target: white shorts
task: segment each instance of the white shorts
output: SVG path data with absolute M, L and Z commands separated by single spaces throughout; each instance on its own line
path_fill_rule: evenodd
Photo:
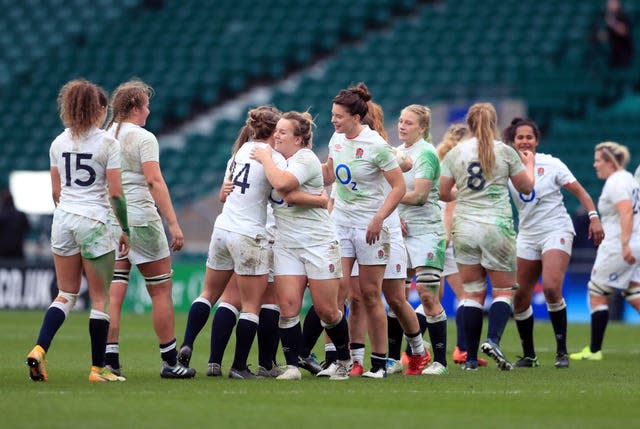
M 621 246 L 618 239 L 613 243 L 602 242 L 598 248 L 597 254 L 591 274 L 591 281 L 599 286 L 606 286 L 617 289 L 624 290 L 628 288 L 631 281 L 640 282 L 640 248 L 632 248 L 633 255 L 635 256 L 637 262 L 633 265 L 628 264 L 622 257 L 621 252 Z
M 454 250 L 452 242 L 450 242 L 446 249 L 445 254 L 445 259 L 443 271 L 443 276 L 446 277 L 456 274 L 459 272 L 455 258 Z
M 574 237 L 573 231 L 563 230 L 551 231 L 544 235 L 534 236 L 518 235 L 516 244 L 517 250 L 517 257 L 528 260 L 541 260 L 544 253 L 550 250 L 560 250 L 571 256 L 572 250 L 572 245 Z
M 434 268 L 438 270 L 443 270 L 445 260 L 446 244 L 446 240 L 443 234 L 437 233 L 429 233 L 418 235 L 405 237 L 405 241 L 408 255 L 409 267 L 413 269 L 420 267 L 427 267 Z
M 399 234 L 392 232 L 391 243 L 391 250 L 389 260 L 385 268 L 384 279 L 405 279 L 407 275 L 407 254 L 401 230 L 398 230 Z M 353 267 L 351 275 L 353 277 L 359 276 L 359 265 L 357 261 L 355 261 Z
M 161 260 L 169 256 L 170 252 L 166 235 L 161 220 L 154 220 L 149 222 L 146 226 L 130 226 L 130 234 L 129 238 L 130 248 L 128 255 L 122 258 L 116 250 L 116 260 L 128 259 L 132 265 L 136 265 Z M 116 249 L 122 231 L 118 224 L 110 224 L 110 228 Z
M 479 264 L 486 269 L 505 272 L 514 272 L 516 268 L 516 237 L 512 220 L 505 220 L 504 224 L 499 226 L 492 224 L 468 221 L 454 216 L 452 228 L 452 236 L 455 252 L 456 262 L 467 265 L 474 265 Z
M 366 228 L 356 228 L 337 225 L 336 228 L 337 236 L 339 237 L 342 257 L 355 257 L 360 265 L 386 265 L 389 260 L 390 252 L 390 233 L 387 226 L 383 226 L 380 235 L 380 239 L 371 245 L 366 243 Z
M 289 248 L 281 247 L 276 244 L 273 248 L 274 270 L 274 276 L 287 275 L 301 275 L 313 280 L 338 279 L 342 277 L 342 272 L 340 248 L 338 241 L 333 241 L 328 243 L 302 248 Z
M 206 266 L 212 269 L 219 270 L 232 270 L 239 275 L 261 275 L 268 274 L 269 270 L 269 241 L 263 236 L 251 237 L 237 233 L 217 228 L 214 228 L 212 235 L 207 259 Z
M 88 259 L 94 259 L 104 255 L 115 250 L 114 242 L 110 231 L 107 224 L 100 221 L 88 218 L 80 215 L 69 213 L 57 208 L 54 212 L 51 233 L 51 248 L 53 253 L 60 256 L 72 256 L 80 253 L 83 258 Z

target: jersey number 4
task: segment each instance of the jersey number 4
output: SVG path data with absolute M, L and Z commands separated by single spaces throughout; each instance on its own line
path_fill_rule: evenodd
M 241 189 L 241 194 L 245 194 L 246 190 L 251 186 L 248 182 L 248 178 L 250 169 L 250 163 L 244 163 L 241 169 L 238 173 L 233 176 L 233 184 Z M 238 165 L 234 163 L 233 170 L 231 170 L 235 173 L 236 168 Z
M 71 186 L 72 182 L 72 178 L 78 171 L 84 171 L 88 173 L 89 177 L 85 180 L 81 180 L 77 177 L 73 182 L 73 183 L 84 188 L 91 185 L 96 181 L 96 172 L 93 167 L 82 162 L 92 158 L 92 154 L 86 153 L 77 153 L 63 152 L 62 156 L 65 162 L 65 186 Z M 72 156 L 75 156 L 75 162 L 74 169 L 72 172 Z

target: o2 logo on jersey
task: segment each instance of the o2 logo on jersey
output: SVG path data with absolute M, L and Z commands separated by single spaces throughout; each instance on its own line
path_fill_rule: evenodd
M 529 203 L 535 200 L 536 196 L 536 193 L 534 188 L 531 193 L 532 194 L 527 195 L 520 193 L 518 194 L 521 201 L 525 203 Z
M 88 153 L 79 153 L 63 152 L 62 155 L 65 165 L 65 186 L 71 186 L 72 182 L 72 177 L 76 175 L 79 171 L 84 171 L 88 173 L 89 177 L 85 180 L 83 180 L 76 178 L 73 182 L 75 184 L 82 187 L 86 187 L 92 185 L 96 179 L 96 170 L 91 166 L 83 163 L 83 161 L 89 160 L 92 158 L 92 154 Z M 75 168 L 72 173 L 72 163 L 71 161 L 72 155 L 75 155 Z
M 335 167 L 335 174 L 336 178 L 341 184 L 346 185 L 350 185 L 352 190 L 356 191 L 358 190 L 356 181 L 352 182 L 352 175 L 349 166 L 345 164 L 340 164 Z

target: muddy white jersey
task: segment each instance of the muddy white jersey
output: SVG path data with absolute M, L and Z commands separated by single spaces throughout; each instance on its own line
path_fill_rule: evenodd
M 279 247 L 298 248 L 322 244 L 337 240 L 335 228 L 328 211 L 324 208 L 316 208 L 304 207 L 285 203 L 274 189 L 271 193 L 271 200 L 273 207 L 276 224 L 276 242 Z M 320 195 L 324 189 L 321 162 L 312 150 L 303 147 L 286 160 L 287 164 L 285 170 L 295 176 L 300 186 L 300 190 L 306 193 Z
M 95 128 L 79 139 L 72 138 L 71 132 L 68 128 L 55 138 L 50 147 L 50 166 L 57 168 L 60 179 L 61 191 L 57 209 L 83 216 L 106 223 L 110 209 L 107 186 L 106 170 L 121 167 L 120 143 L 103 130 Z
M 421 139 L 407 148 L 404 144 L 397 148 L 412 158 L 412 169 L 403 173 L 407 192 L 414 191 L 415 179 L 423 179 L 430 180 L 432 184 L 427 200 L 424 205 L 419 206 L 399 204 L 400 217 L 404 220 L 407 225 L 408 235 L 419 235 L 434 232 L 443 232 L 442 215 L 442 210 L 439 205 L 440 171 L 440 162 L 436 150 L 432 144 Z
M 564 205 L 563 196 L 561 191 L 562 187 L 570 183 L 576 182 L 576 178 L 562 161 L 550 155 L 538 153 L 535 156 L 535 186 L 533 191 L 527 195 L 518 192 L 509 180 L 509 187 L 510 193 L 519 215 L 519 234 L 530 235 L 544 234 L 556 230 L 569 230 L 575 234 L 572 221 Z
M 386 198 L 384 183 L 387 183 L 382 172 L 398 168 L 398 163 L 392 149 L 380 135 L 365 125 L 359 135 L 354 139 L 349 141 L 343 133 L 334 133 L 329 143 L 329 156 L 333 161 L 333 166 L 336 179 L 336 196 L 332 216 L 337 225 L 359 228 L 366 228 L 369 223 Z
M 228 196 L 223 206 L 222 212 L 216 219 L 214 227 L 252 237 L 262 236 L 266 238 L 266 223 L 268 199 L 272 188 L 265 175 L 263 165 L 250 158 L 251 151 L 255 148 L 267 147 L 267 143 L 249 141 L 244 143 L 229 162 L 224 177 L 231 180 L 234 184 L 234 189 Z M 280 170 L 285 168 L 286 162 L 283 156 L 276 151 L 272 151 L 272 158 Z
M 635 172 L 634 176 L 636 180 L 640 183 L 640 164 L 635 171 Z
M 598 208 L 600 215 L 602 224 L 605 234 L 604 242 L 611 245 L 620 246 L 620 237 L 621 233 L 620 224 L 620 217 L 615 205 L 624 200 L 630 200 L 632 205 L 633 213 L 633 228 L 631 236 L 631 241 L 637 243 L 640 239 L 640 185 L 631 174 L 631 173 L 625 170 L 619 170 L 611 175 L 605 182 L 601 195 L 598 201 Z
M 122 185 L 127 204 L 128 222 L 130 226 L 146 226 L 149 221 L 159 220 L 160 216 L 146 181 L 141 165 L 146 162 L 159 162 L 159 147 L 157 139 L 152 133 L 141 127 L 132 123 L 125 122 L 120 125 L 117 138 L 121 147 L 121 171 Z M 108 130 L 109 134 L 115 138 L 115 134 L 118 124 L 114 123 Z M 115 218 L 112 213 L 112 222 L 116 222 Z
M 455 217 L 467 219 L 477 222 L 494 224 L 504 219 L 512 219 L 511 205 L 509 199 L 508 182 L 510 177 L 521 172 L 524 168 L 519 156 L 513 148 L 499 141 L 494 141 L 495 165 L 490 179 L 482 170 L 477 150 L 478 142 L 475 137 L 460 143 L 446 154 L 442 164 L 441 177 L 449 177 L 454 179 L 457 189 L 457 203 L 455 213 Z

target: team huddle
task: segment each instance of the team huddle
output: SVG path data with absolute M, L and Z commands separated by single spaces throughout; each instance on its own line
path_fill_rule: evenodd
M 489 102 L 471 105 L 464 124 L 453 124 L 437 147 L 431 143 L 429 107 L 413 104 L 402 109 L 396 126 L 401 146 L 389 146 L 382 112 L 363 83 L 344 89 L 333 98 L 330 120 L 335 129 L 324 164 L 312 150 L 314 121 L 308 112 L 281 112 L 270 105 L 251 109 L 234 145 L 219 194 L 224 206 L 214 225 L 206 263 L 203 290 L 190 307 L 183 341 L 178 349 L 174 332 L 170 250 L 179 251 L 185 242 L 159 164 L 157 138 L 144 129 L 153 90 L 138 79 L 121 84 L 111 97 L 113 117 L 104 131 L 100 127 L 105 122 L 109 100 L 105 92 L 89 81 L 75 80 L 63 86 L 58 100 L 65 131 L 50 145 L 51 173 L 55 209 L 51 240 L 59 293 L 46 312 L 36 344 L 26 358 L 33 381 L 47 381 L 45 354 L 77 298 L 83 270 L 87 278 L 92 306 L 89 324 L 92 354 L 90 382 L 124 381 L 118 344 L 121 309 L 132 265 L 139 267 L 152 300 L 152 318 L 161 351 L 161 378 L 193 378 L 197 371 L 190 366 L 195 340 L 207 322 L 214 303 L 219 303 L 213 318 L 207 376 L 222 376 L 224 352 L 235 326 L 235 352 L 228 376 L 235 379 L 275 378 L 281 380 L 302 379 L 300 368 L 335 381 L 357 376 L 378 379 L 391 374 L 447 376 L 447 316 L 440 302 L 445 278 L 457 296 L 456 339 L 451 359 L 470 372 L 488 364 L 479 351 L 495 362 L 499 370 L 540 366 L 533 342 L 534 321 L 531 300 L 536 283 L 541 280 L 556 341 L 555 368 L 568 368 L 570 360 L 601 360 L 610 295 L 619 291 L 640 312 L 640 178 L 626 171 L 629 149 L 609 141 L 595 146 L 594 165 L 598 177 L 606 181 L 597 206 L 562 161 L 536 151 L 541 137 L 535 122 L 517 117 L 499 136 L 496 111 Z M 589 237 L 599 248 L 588 287 L 591 310 L 591 342 L 581 352 L 569 354 L 567 346 L 567 312 L 561 286 L 568 267 L 575 231 L 563 202 L 561 188 L 573 194 L 590 214 Z M 501 338 L 513 313 L 524 354 L 514 363 L 500 349 Z M 414 281 L 422 304 L 415 310 L 407 300 L 407 289 Z M 254 374 L 246 361 L 257 337 L 259 367 Z M 323 336 L 326 359 L 320 364 L 312 351 Z M 302 323 L 300 313 L 306 288 L 313 302 Z M 486 299 L 491 292 L 486 339 L 481 340 Z M 511 200 L 519 212 L 518 234 L 513 222 Z M 279 343 L 287 365 L 275 364 Z M 369 363 L 364 361 L 366 334 L 371 347 Z M 162 218 L 168 226 L 171 243 L 164 234 Z

